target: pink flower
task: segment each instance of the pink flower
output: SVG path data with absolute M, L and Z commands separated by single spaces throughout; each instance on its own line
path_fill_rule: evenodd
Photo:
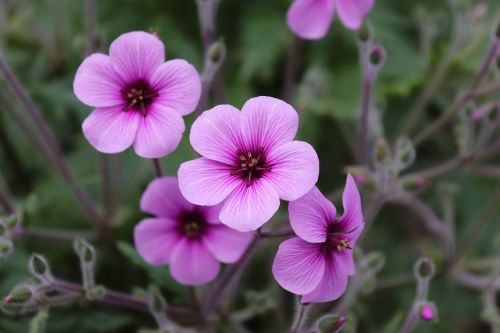
M 433 306 L 429 303 L 425 303 L 422 307 L 420 311 L 420 319 L 424 321 L 432 321 L 434 320 L 436 316 L 436 312 Z
M 155 35 L 144 32 L 129 32 L 118 37 L 110 46 L 109 56 L 99 53 L 92 54 L 83 61 L 76 74 L 73 86 L 75 94 L 81 102 L 95 108 L 82 124 L 84 135 L 92 146 L 102 153 L 119 153 L 133 145 L 136 153 L 140 156 L 148 158 L 158 158 L 169 154 L 178 146 L 185 128 L 182 116 L 191 113 L 196 107 L 200 97 L 201 85 L 199 75 L 193 66 L 185 61 L 178 59 L 165 62 L 164 45 Z
M 311 145 L 300 141 L 293 141 L 298 128 L 298 114 L 291 106 L 280 100 L 269 97 L 257 97 L 246 102 L 241 111 L 229 105 L 221 105 L 203 113 L 193 124 L 190 136 L 191 144 L 203 157 L 182 164 L 178 172 L 180 188 L 184 196 L 193 204 L 210 206 L 222 203 L 220 218 L 221 222 L 239 231 L 256 230 L 272 217 L 279 207 L 281 199 L 290 201 L 297 199 L 309 191 L 318 179 L 319 165 L 317 154 Z
M 289 204 L 289 215 L 292 228 L 298 236 L 283 242 L 279 247 L 272 269 L 274 277 L 283 288 L 293 293 L 303 295 L 301 303 L 310 303 L 327 302 L 340 298 L 347 286 L 348 276 L 355 274 L 355 266 L 353 258 L 353 250 L 356 241 L 364 227 L 360 196 L 353 178 L 348 175 L 343 195 L 344 214 L 338 218 L 335 206 L 323 196 L 319 190 L 315 187 L 303 197 Z
M 140 205 L 142 210 L 157 217 L 144 219 L 135 227 L 134 236 L 136 248 L 145 261 L 152 265 L 169 265 L 172 276 L 180 283 L 187 285 L 197 285 L 207 283 L 216 277 L 220 268 L 220 263 L 233 263 L 238 260 L 251 240 L 251 233 L 243 233 L 235 231 L 220 223 L 218 217 L 219 207 L 202 207 L 193 205 L 183 198 L 178 186 L 178 180 L 174 177 L 164 177 L 153 180 L 143 194 Z
M 291 6 L 287 14 L 287 20 L 288 24 L 294 33 L 300 37 L 306 39 L 319 39 L 325 36 L 328 31 L 332 21 L 335 10 L 337 11 L 342 22 L 347 28 L 355 30 L 361 26 L 364 18 L 373 7 L 375 0 L 295 0 Z

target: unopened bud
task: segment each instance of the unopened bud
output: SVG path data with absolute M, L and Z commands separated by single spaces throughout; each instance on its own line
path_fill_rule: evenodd
M 223 62 L 225 58 L 226 52 L 226 47 L 223 39 L 220 39 L 212 44 L 209 49 L 208 52 L 208 56 L 211 62 L 218 64 Z
M 379 45 L 374 45 L 372 48 L 372 49 L 369 56 L 370 63 L 374 66 L 379 66 L 384 60 L 385 56 L 385 52 L 381 46 Z
M 415 275 L 417 279 L 420 278 L 430 278 L 434 275 L 435 271 L 435 266 L 433 262 L 430 258 L 426 257 L 421 257 L 415 264 Z
M 347 321 L 346 317 L 342 315 L 326 315 L 318 319 L 317 324 L 317 331 L 323 333 L 333 333 L 340 332 L 344 327 Z
M 42 256 L 37 254 L 33 254 L 30 259 L 29 262 L 29 268 L 33 276 L 39 279 L 47 282 L 51 280 L 52 276 L 50 270 L 47 260 Z
M 366 271 L 368 271 L 377 272 L 381 270 L 385 264 L 385 256 L 380 252 L 371 252 L 363 258 L 362 266 L 363 266 Z
M 419 315 L 421 320 L 429 322 L 432 321 L 434 321 L 436 317 L 436 310 L 431 304 L 427 303 L 426 303 L 421 307 Z
M 365 43 L 369 42 L 372 38 L 372 29 L 370 25 L 367 21 L 365 21 L 357 32 L 357 36 L 360 42 Z
M 33 294 L 31 290 L 31 289 L 26 286 L 19 286 L 21 287 L 17 287 L 11 291 L 11 292 L 4 300 L 4 301 L 9 302 L 20 303 L 24 303 L 28 301 L 32 298 Z
M 6 257 L 10 255 L 12 253 L 13 249 L 13 244 L 11 240 L 7 238 L 3 237 L 0 237 L 0 258 Z
M 377 141 L 375 154 L 376 158 L 377 161 L 382 162 L 385 158 L 387 154 L 387 149 L 385 140 L 382 138 Z
M 17 315 L 22 313 L 23 311 L 23 305 L 18 303 L 8 302 L 1 302 L 0 305 L 1 310 L 6 313 L 10 315 Z
M 80 238 L 75 240 L 74 244 L 74 249 L 77 254 L 84 263 L 92 263 L 95 259 L 95 250 L 93 246 L 91 245 L 86 241 Z
M 426 179 L 424 177 L 418 176 L 414 176 L 416 177 L 410 177 L 404 180 L 403 186 L 405 190 L 417 190 L 423 187 L 426 183 Z
M 396 159 L 397 157 L 396 163 L 400 165 L 398 165 L 398 170 L 402 170 L 406 168 L 412 164 L 415 158 L 416 154 L 414 147 L 410 139 L 406 137 L 402 137 L 397 140 L 396 145 Z
M 157 286 L 151 286 L 148 291 L 148 302 L 150 309 L 153 313 L 161 313 L 165 312 L 166 308 L 166 302 Z

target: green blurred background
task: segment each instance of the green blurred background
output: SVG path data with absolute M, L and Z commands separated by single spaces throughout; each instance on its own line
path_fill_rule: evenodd
M 98 153 L 84 140 L 80 125 L 90 110 L 76 99 L 72 91 L 74 73 L 84 57 L 84 5 L 82 0 L 0 0 L 1 12 L 0 40 L 5 57 L 29 92 L 57 137 L 65 156 L 75 171 L 79 184 L 89 190 L 94 200 L 103 209 L 103 193 Z M 321 172 L 318 185 L 326 194 L 343 187 L 345 176 L 344 167 L 353 164 L 352 146 L 355 142 L 355 119 L 359 108 L 360 76 L 355 34 L 341 26 L 337 18 L 327 37 L 319 41 L 302 43 L 297 79 L 291 102 L 300 111 L 301 121 L 299 137 L 313 144 L 320 156 Z M 388 138 L 393 140 L 399 126 L 432 71 L 449 46 L 451 15 L 446 0 L 378 0 L 369 18 L 374 28 L 376 42 L 386 47 L 388 58 L 376 88 L 376 100 L 385 110 L 383 120 Z M 227 103 L 240 107 L 249 98 L 260 95 L 281 96 L 288 47 L 293 36 L 284 19 L 290 0 L 222 0 L 217 21 L 217 36 L 223 36 L 227 47 L 227 58 L 222 70 Z M 358 332 L 393 332 L 392 326 L 409 309 L 415 290 L 411 277 L 413 262 L 423 254 L 437 257 L 438 243 L 425 233 L 417 218 L 401 207 L 388 205 L 384 207 L 370 230 L 364 235 L 362 246 L 365 252 L 376 250 L 384 253 L 387 262 L 378 279 L 396 276 L 407 282 L 391 288 L 378 289 L 360 297 L 350 309 L 359 321 Z M 110 159 L 110 169 L 118 184 L 112 191 L 114 208 L 108 212 L 114 222 L 113 239 L 98 244 L 98 282 L 107 286 L 130 293 L 135 286 L 146 287 L 151 281 L 160 285 L 170 303 L 186 303 L 185 290 L 169 277 L 168 268 L 148 268 L 137 256 L 132 246 L 132 229 L 143 216 L 138 207 L 139 196 L 154 175 L 151 161 L 141 159 L 128 151 Z M 67 187 L 4 111 L 0 104 L 0 171 L 6 179 L 18 206 L 24 213 L 24 225 L 31 227 L 58 228 L 83 230 L 91 228 Z M 168 58 L 185 58 L 202 71 L 203 52 L 195 0 L 97 0 L 99 49 L 106 53 L 110 42 L 122 33 L 133 30 L 156 31 L 165 43 Z M 250 290 L 261 292 L 276 304 L 277 310 L 270 309 L 245 324 L 252 332 L 277 332 L 286 330 L 291 320 L 293 297 L 279 288 L 272 278 L 271 265 L 278 242 L 269 240 L 257 253 L 239 286 L 235 309 L 244 308 Z M 83 303 L 51 310 L 47 332 L 135 332 L 140 327 L 155 327 L 152 318 L 146 314 Z M 420 326 L 416 332 L 489 332 L 488 326 L 479 320 L 482 306 L 480 293 L 464 289 L 443 276 L 431 283 L 430 298 L 439 307 L 439 323 Z M 418 127 L 423 127 L 450 104 L 456 91 L 464 87 L 481 61 L 487 46 L 494 15 L 499 12 L 500 4 L 497 0 L 488 0 L 488 12 L 475 25 L 470 40 L 459 51 L 438 94 L 433 98 L 428 112 L 419 122 Z M 12 287 L 28 278 L 27 259 L 32 252 L 42 253 L 50 260 L 55 275 L 75 281 L 80 279 L 78 263 L 71 244 L 16 239 L 14 255 L 0 261 L 0 295 L 6 295 Z M 457 241 L 461 240 L 491 192 L 499 184 L 460 170 L 445 177 L 460 186 L 456 207 Z M 445 161 L 454 156 L 456 149 L 452 126 L 448 126 L 418 150 L 414 170 Z M 175 176 L 179 163 L 196 157 L 185 135 L 179 149 L 162 160 L 165 173 Z M 423 18 L 437 18 L 439 30 L 428 57 L 421 51 L 419 23 Z M 484 228 L 469 257 L 492 256 L 492 235 L 499 230 L 496 221 Z M 0 332 L 27 332 L 29 316 L 15 318 L 0 314 Z M 421 194 L 431 206 L 437 206 L 436 186 L 431 185 Z M 188 130 L 195 116 L 186 117 Z M 286 217 L 286 203 L 279 213 Z M 0 81 L 0 89 L 8 90 Z

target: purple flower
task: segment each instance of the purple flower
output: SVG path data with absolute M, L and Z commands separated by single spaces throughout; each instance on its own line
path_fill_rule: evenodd
M 110 46 L 109 56 L 99 53 L 92 54 L 83 61 L 76 74 L 74 82 L 74 92 L 81 102 L 95 108 L 82 124 L 84 135 L 92 146 L 102 153 L 119 153 L 133 145 L 136 153 L 140 156 L 148 158 L 158 158 L 169 154 L 178 146 L 185 128 L 182 116 L 191 113 L 196 107 L 201 93 L 201 82 L 196 69 L 186 61 L 177 59 L 165 62 L 164 44 L 154 35 L 146 32 L 129 32 L 118 37 Z
M 436 311 L 434 307 L 430 303 L 426 303 L 421 307 L 420 312 L 420 319 L 424 321 L 433 321 L 436 317 Z
M 143 194 L 140 205 L 142 210 L 157 217 L 144 219 L 135 227 L 134 236 L 136 248 L 145 261 L 152 265 L 169 265 L 172 276 L 180 283 L 187 285 L 196 285 L 208 283 L 216 277 L 220 268 L 220 263 L 233 263 L 238 260 L 251 240 L 252 234 L 237 232 L 220 223 L 218 218 L 219 207 L 207 207 L 195 206 L 184 199 L 179 189 L 177 180 L 174 176 L 154 179 Z
M 298 114 L 291 106 L 280 100 L 269 97 L 257 97 L 246 102 L 241 111 L 229 105 L 221 105 L 203 113 L 193 124 L 190 136 L 191 144 L 203 157 L 182 164 L 178 173 L 180 188 L 186 199 L 195 204 L 211 206 L 222 203 L 220 218 L 221 222 L 239 231 L 255 230 L 268 221 L 279 208 L 280 199 L 291 201 L 297 199 L 309 191 L 317 181 L 319 170 L 318 156 L 312 146 L 305 142 L 293 141 L 298 128 Z
M 303 303 L 332 301 L 340 297 L 346 289 L 348 276 L 355 274 L 355 266 L 353 258 L 353 249 L 356 241 L 364 227 L 360 196 L 352 176 L 348 175 L 343 195 L 344 214 L 338 218 L 335 206 L 323 196 L 319 190 L 315 187 L 303 197 L 289 204 L 289 215 L 292 228 L 298 236 L 285 241 L 280 245 L 273 264 L 273 274 L 278 283 L 285 289 L 293 293 L 303 296 L 301 302 Z
M 295 0 L 291 6 L 287 14 L 287 20 L 288 24 L 294 33 L 300 37 L 306 39 L 319 39 L 325 36 L 328 31 L 332 21 L 335 10 L 336 10 L 342 22 L 347 28 L 355 30 L 361 26 L 365 15 L 371 10 L 374 4 L 375 0 Z

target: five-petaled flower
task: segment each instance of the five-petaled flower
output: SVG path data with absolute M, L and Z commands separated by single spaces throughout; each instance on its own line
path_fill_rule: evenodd
M 152 181 L 144 193 L 141 200 L 141 209 L 157 217 L 143 219 L 136 227 L 134 233 L 135 245 L 140 255 L 151 265 L 169 265 L 172 276 L 180 283 L 187 285 L 198 285 L 210 282 L 217 276 L 220 268 L 220 263 L 233 263 L 238 260 L 251 240 L 253 234 L 237 232 L 219 222 L 219 207 L 204 207 L 193 205 L 183 198 L 178 186 L 178 180 L 174 177 L 162 177 Z
M 301 303 L 310 303 L 327 302 L 340 298 L 347 286 L 348 276 L 355 274 L 355 266 L 353 256 L 353 248 L 364 227 L 360 196 L 352 176 L 348 175 L 343 195 L 344 214 L 338 218 L 335 206 L 323 196 L 319 190 L 315 187 L 303 197 L 289 204 L 289 215 L 292 228 L 298 236 L 285 241 L 280 245 L 272 267 L 273 274 L 278 283 L 285 289 L 291 292 L 302 296 Z
M 211 206 L 222 203 L 220 218 L 221 222 L 239 231 L 256 230 L 272 217 L 279 207 L 281 199 L 290 201 L 295 200 L 307 193 L 314 185 L 318 179 L 319 163 L 317 155 L 312 146 L 307 143 L 293 140 L 298 129 L 298 114 L 291 106 L 280 100 L 269 97 L 256 97 L 246 102 L 241 111 L 229 105 L 221 105 L 203 113 L 193 124 L 190 135 L 191 145 L 203 157 L 183 163 L 178 172 L 180 188 L 186 199 L 195 204 Z
M 110 46 L 109 56 L 99 53 L 92 54 L 83 61 L 76 74 L 74 82 L 74 91 L 79 100 L 95 109 L 85 120 L 82 126 L 84 135 L 93 147 L 103 153 L 118 153 L 133 145 L 136 153 L 140 156 L 148 158 L 158 158 L 169 154 L 178 146 L 185 128 L 182 116 L 191 113 L 196 107 L 200 98 L 201 84 L 199 76 L 195 68 L 184 60 L 177 59 L 165 62 L 164 44 L 155 35 L 144 32 L 129 32 L 118 37 Z
M 326 35 L 333 19 L 334 12 L 337 12 L 343 24 L 350 29 L 358 29 L 361 25 L 364 18 L 373 7 L 375 0 L 295 0 L 291 6 L 287 14 L 287 20 L 288 24 L 294 33 L 300 37 L 306 39 L 320 39 Z

